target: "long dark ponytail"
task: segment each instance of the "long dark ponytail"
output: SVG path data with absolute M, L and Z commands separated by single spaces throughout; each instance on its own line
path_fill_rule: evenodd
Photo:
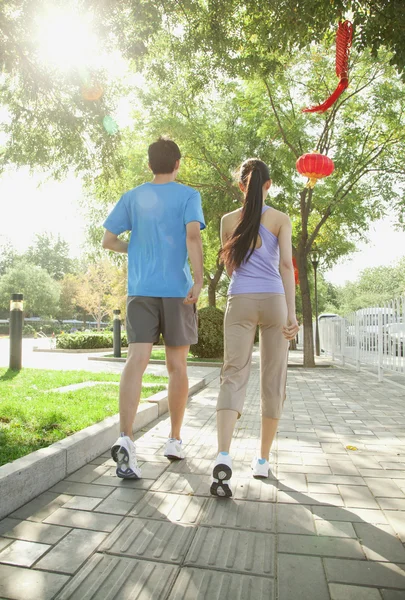
M 240 182 L 243 183 L 245 190 L 245 196 L 241 219 L 235 230 L 225 244 L 220 254 L 222 260 L 225 264 L 227 268 L 233 270 L 239 267 L 245 261 L 249 260 L 257 244 L 262 213 L 263 201 L 263 185 L 270 180 L 270 174 L 267 165 L 262 161 L 255 158 L 246 160 L 241 166 L 240 173 Z

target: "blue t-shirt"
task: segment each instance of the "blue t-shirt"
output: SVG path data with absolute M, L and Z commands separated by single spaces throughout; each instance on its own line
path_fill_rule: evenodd
M 191 222 L 199 222 L 201 230 L 205 228 L 200 193 L 193 188 L 174 182 L 163 184 L 154 184 L 148 182 L 129 191 L 122 196 L 104 223 L 104 228 L 117 235 L 129 230 L 131 234 L 128 250 L 128 296 L 174 297 L 185 297 L 193 284 L 188 261 L 186 242 L 186 225 Z

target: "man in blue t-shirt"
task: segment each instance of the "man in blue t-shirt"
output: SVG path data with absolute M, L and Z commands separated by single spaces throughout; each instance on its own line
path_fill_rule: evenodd
M 197 319 L 196 306 L 203 284 L 203 256 L 200 230 L 205 228 L 204 219 L 199 192 L 192 188 L 175 182 L 179 168 L 181 155 L 177 144 L 167 138 L 160 138 L 148 148 L 149 166 L 154 175 L 153 179 L 125 193 L 116 205 L 104 223 L 103 247 L 116 252 L 128 253 L 128 289 L 127 314 L 128 358 L 120 381 L 120 427 L 121 435 L 111 450 L 113 459 L 117 462 L 116 474 L 123 478 L 141 478 L 141 471 L 137 462 L 132 430 L 140 398 L 143 374 L 148 364 L 153 345 L 162 333 L 166 346 L 166 362 L 169 375 L 168 399 L 171 423 L 171 430 L 164 454 L 170 459 L 184 459 L 180 432 L 188 395 L 187 358 L 190 345 L 197 342 Z M 118 236 L 127 230 L 131 232 L 130 243 L 120 240 Z M 193 270 L 194 282 L 191 276 L 188 257 Z

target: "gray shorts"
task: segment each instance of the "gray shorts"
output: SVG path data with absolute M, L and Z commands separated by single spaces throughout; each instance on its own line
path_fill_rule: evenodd
M 167 346 L 187 346 L 197 343 L 198 337 L 197 314 L 196 305 L 184 304 L 184 298 L 168 298 L 137 296 L 129 296 L 127 300 L 127 312 L 126 323 L 128 343 L 157 343 L 161 333 Z

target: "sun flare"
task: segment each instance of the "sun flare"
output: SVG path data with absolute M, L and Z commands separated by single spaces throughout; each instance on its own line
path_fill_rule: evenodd
M 67 7 L 62 9 L 52 9 L 46 13 L 38 16 L 36 24 L 36 35 L 38 52 L 41 59 L 44 63 L 65 70 L 93 65 L 97 60 L 99 53 L 98 40 L 92 29 L 92 14 L 81 14 Z

